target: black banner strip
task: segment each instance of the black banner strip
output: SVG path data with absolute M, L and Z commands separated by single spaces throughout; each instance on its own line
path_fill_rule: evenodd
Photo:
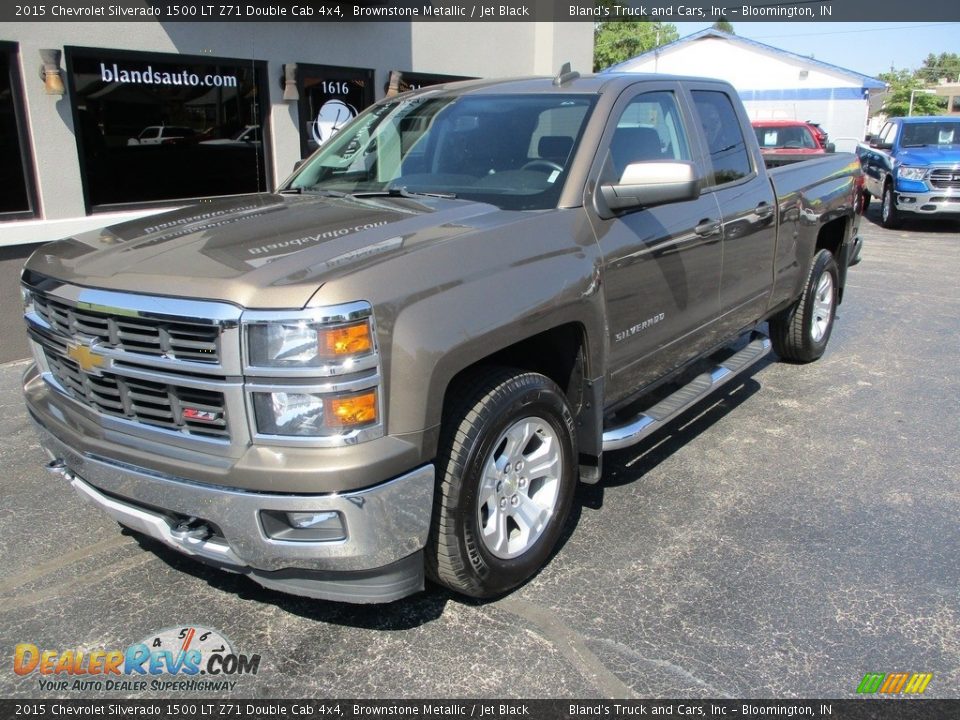
M 813 22 L 953 22 L 960 19 L 955 4 L 941 0 L 912 0 L 908 3 L 891 0 L 796 0 L 792 2 L 777 2 L 770 0 L 692 0 L 685 2 L 625 0 L 613 6 L 588 1 L 570 2 L 547 0 L 500 0 L 496 2 L 459 2 L 448 0 L 404 0 L 340 2 L 319 0 L 257 0 L 250 2 L 213 3 L 184 0 L 169 3 L 150 0 L 59 0 L 54 2 L 4 3 L 0 9 L 0 22 L 100 22 L 123 21 L 210 22 L 404 22 L 456 21 L 467 22 L 529 21 L 533 22 L 662 21 L 666 22 L 727 20 L 731 22 L 780 21 Z

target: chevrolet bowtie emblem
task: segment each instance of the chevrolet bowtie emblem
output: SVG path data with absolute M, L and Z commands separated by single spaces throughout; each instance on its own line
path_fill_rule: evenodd
M 68 357 L 77 363 L 82 371 L 99 375 L 99 369 L 106 365 L 106 358 L 92 352 L 91 348 L 86 345 L 80 345 L 67 343 L 66 353 Z

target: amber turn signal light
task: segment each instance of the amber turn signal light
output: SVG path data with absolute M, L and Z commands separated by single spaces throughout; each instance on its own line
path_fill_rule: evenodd
M 326 357 L 333 358 L 370 353 L 373 349 L 373 341 L 369 323 L 365 320 L 360 322 L 329 328 L 318 328 L 318 346 L 321 353 Z
M 372 389 L 359 393 L 329 398 L 324 400 L 325 424 L 332 429 L 338 427 L 347 428 L 359 427 L 377 422 L 377 404 L 376 391 Z

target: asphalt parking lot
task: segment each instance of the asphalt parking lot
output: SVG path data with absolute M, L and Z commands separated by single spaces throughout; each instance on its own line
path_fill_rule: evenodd
M 145 548 L 42 469 L 45 459 L 34 437 L 18 392 L 24 363 L 0 366 L 0 655 L 0 697 L 157 697 L 159 692 L 42 692 L 36 674 L 19 678 L 10 665 L 14 644 L 30 642 L 42 649 L 125 647 L 168 627 L 216 628 L 242 653 L 262 655 L 258 675 L 236 676 L 235 690 L 220 697 L 611 697 L 851 697 L 865 672 L 933 672 L 927 697 L 960 697 L 960 456 L 957 447 L 960 424 L 960 231 L 947 224 L 916 225 L 896 232 L 879 228 L 876 203 L 863 224 L 864 261 L 854 269 L 826 357 L 811 366 L 792 366 L 772 359 L 643 445 L 608 456 L 601 486 L 580 488 L 576 526 L 547 568 L 529 584 L 502 600 L 480 605 L 429 587 L 425 593 L 385 607 L 349 606 L 294 598 L 262 589 L 246 579 L 206 568 L 151 544 Z

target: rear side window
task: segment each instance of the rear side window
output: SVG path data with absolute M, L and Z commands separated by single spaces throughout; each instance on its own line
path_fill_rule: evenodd
M 721 185 L 747 177 L 753 172 L 746 144 L 738 118 L 731 100 L 724 92 L 715 91 L 693 90 L 691 93 L 694 101 L 697 118 L 701 125 L 707 145 L 711 167 L 711 172 L 707 179 L 707 186 Z

